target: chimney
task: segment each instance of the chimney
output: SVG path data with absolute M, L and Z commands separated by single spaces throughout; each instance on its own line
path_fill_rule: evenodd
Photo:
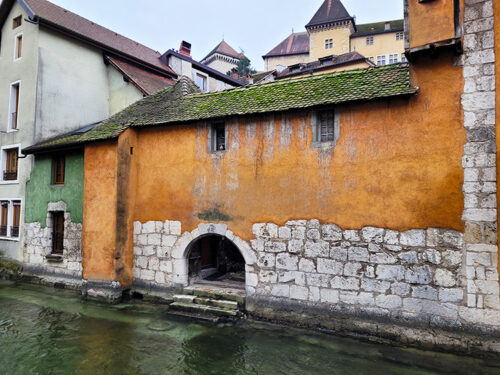
M 235 68 L 234 67 L 231 71 L 231 77 L 234 79 L 239 79 L 238 70 Z
M 389 22 L 385 22 L 385 31 L 391 30 L 391 23 Z
M 185 41 L 182 41 L 180 46 L 179 53 L 183 54 L 187 56 L 191 57 L 191 44 Z

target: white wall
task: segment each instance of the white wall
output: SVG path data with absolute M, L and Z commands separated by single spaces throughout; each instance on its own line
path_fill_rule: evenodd
M 125 81 L 123 75 L 111 65 L 108 65 L 107 69 L 109 85 L 109 105 L 110 115 L 113 115 L 137 101 L 143 98 L 143 95 L 141 91 L 131 83 Z

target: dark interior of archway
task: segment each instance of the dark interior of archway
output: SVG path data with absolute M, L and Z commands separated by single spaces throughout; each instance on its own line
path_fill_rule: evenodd
M 244 283 L 245 279 L 245 261 L 238 249 L 233 243 L 224 237 L 215 235 L 212 235 L 201 238 L 192 245 L 189 258 L 189 275 L 191 281 L 204 280 L 217 282 Z

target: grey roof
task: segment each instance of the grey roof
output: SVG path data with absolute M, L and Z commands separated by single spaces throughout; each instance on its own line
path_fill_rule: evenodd
M 325 0 L 319 9 L 310 21 L 306 26 L 306 28 L 346 20 L 352 20 L 352 16 L 348 12 L 340 0 Z

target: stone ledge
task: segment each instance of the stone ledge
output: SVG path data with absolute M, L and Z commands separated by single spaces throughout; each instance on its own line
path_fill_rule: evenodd
M 423 317 L 402 315 L 396 316 L 385 316 L 369 309 L 363 312 L 336 309 L 332 306 L 317 305 L 273 297 L 255 296 L 246 298 L 247 312 L 251 318 L 267 320 L 311 329 L 327 330 L 336 335 L 356 337 L 375 342 L 387 341 L 425 349 L 446 351 L 469 355 L 498 357 L 500 350 L 500 329 L 494 330 L 489 327 L 482 327 L 474 324 L 466 325 L 446 322 L 429 320 Z

